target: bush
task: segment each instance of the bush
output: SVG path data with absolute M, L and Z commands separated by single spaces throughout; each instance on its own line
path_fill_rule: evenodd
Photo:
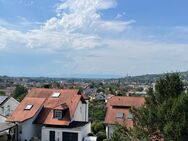
M 102 122 L 93 122 L 92 126 L 91 129 L 92 127 L 92 131 L 95 135 L 96 134 L 99 132 L 105 132 L 105 124 Z
M 0 96 L 5 96 L 5 92 L 4 91 L 0 91 Z
M 41 140 L 37 137 L 31 137 L 33 138 L 29 141 L 39 141 Z
M 102 140 L 106 139 L 106 133 L 104 132 L 99 132 L 95 135 L 97 136 L 97 141 L 104 141 Z
M 113 140 L 107 139 L 102 140 L 105 141 L 111 141 Z
M 92 133 L 88 133 L 88 136 L 94 136 L 94 134 Z

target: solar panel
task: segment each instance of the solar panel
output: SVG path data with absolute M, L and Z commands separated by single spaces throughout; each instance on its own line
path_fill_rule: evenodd
M 117 112 L 116 114 L 116 118 L 123 118 L 124 117 L 124 113 L 121 112 Z
M 58 92 L 54 92 L 52 95 L 52 97 L 56 97 L 55 98 L 60 96 L 60 93 Z
M 25 108 L 25 110 L 30 110 L 33 106 L 34 105 L 28 104 Z

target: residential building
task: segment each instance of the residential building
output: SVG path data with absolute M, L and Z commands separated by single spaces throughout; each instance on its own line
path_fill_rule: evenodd
M 6 117 L 0 114 L 0 123 L 5 123 L 6 119 Z
M 144 97 L 140 97 L 126 96 L 114 96 L 109 99 L 108 100 L 106 105 L 107 109 L 106 115 L 105 118 L 106 130 L 107 138 L 111 138 L 112 134 L 113 134 L 114 128 L 117 123 L 127 126 L 129 128 L 133 127 L 133 116 L 131 112 L 130 113 L 130 108 L 132 107 L 136 107 L 136 108 L 141 106 L 144 105 L 145 99 Z
M 0 114 L 4 116 L 8 116 L 15 110 L 19 103 L 17 100 L 12 97 L 6 96 L 0 96 Z
M 16 109 L 12 115 L 8 117 L 7 121 L 16 123 L 18 126 L 18 136 L 17 140 L 22 141 L 30 141 L 33 137 L 37 137 L 43 141 L 82 141 L 87 134 L 89 133 L 91 128 L 88 119 L 88 104 L 89 98 L 82 94 L 78 90 L 68 89 L 54 89 L 36 88 L 32 88 Z
M 6 121 L 6 117 L 2 115 L 0 115 L 0 141 L 15 141 L 15 134 L 14 133 L 16 132 L 14 132 L 16 129 L 16 124 L 12 123 L 7 123 Z

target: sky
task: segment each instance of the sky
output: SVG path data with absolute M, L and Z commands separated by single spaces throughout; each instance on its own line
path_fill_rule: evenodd
M 37 77 L 41 76 L 46 77 L 120 77 L 130 75 L 136 75 L 171 72 L 178 71 L 184 71 L 188 70 L 188 19 L 187 15 L 188 11 L 188 0 L 39 0 L 0 0 L 0 75 Z

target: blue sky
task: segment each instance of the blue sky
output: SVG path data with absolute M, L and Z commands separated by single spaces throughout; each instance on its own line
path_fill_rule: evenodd
M 113 77 L 131 75 L 138 75 L 152 73 L 161 73 L 175 71 L 183 71 L 187 70 L 188 55 L 188 20 L 187 16 L 188 10 L 188 1 L 186 0 L 110 0 L 19 0 L 0 0 L 0 75 L 21 76 L 37 76 L 60 77 Z

